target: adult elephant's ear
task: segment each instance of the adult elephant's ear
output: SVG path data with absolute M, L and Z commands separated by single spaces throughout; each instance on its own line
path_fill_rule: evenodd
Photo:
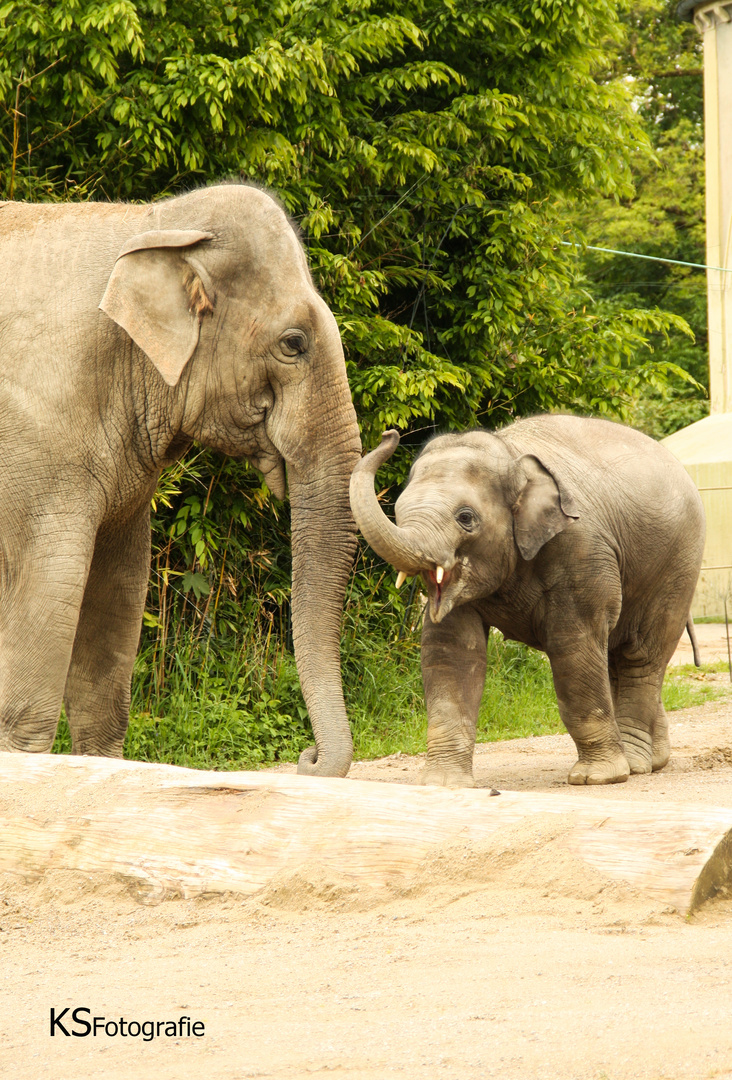
M 524 560 L 531 560 L 548 541 L 577 519 L 579 515 L 571 495 L 535 455 L 524 455 L 517 463 L 517 476 L 519 491 L 512 508 L 515 541 Z
M 215 296 L 207 274 L 198 261 L 187 252 L 193 246 L 213 239 L 212 234 L 193 230 L 154 230 L 133 237 L 121 249 L 99 307 L 129 334 L 136 344 L 146 353 L 168 385 L 176 385 L 185 366 L 198 344 L 201 320 L 213 310 Z

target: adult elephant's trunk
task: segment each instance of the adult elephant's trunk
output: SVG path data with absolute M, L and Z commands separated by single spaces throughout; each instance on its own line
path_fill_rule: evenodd
M 379 505 L 374 488 L 374 480 L 377 470 L 393 453 L 399 442 L 399 434 L 392 429 L 383 434 L 380 446 L 365 456 L 357 465 L 352 475 L 350 485 L 350 502 L 354 517 L 365 539 L 378 554 L 397 569 L 411 575 L 418 573 L 421 567 L 430 561 L 423 553 L 416 539 L 408 530 L 397 527 L 386 516 Z
M 349 430 L 329 459 L 327 469 L 320 469 L 316 478 L 301 475 L 296 468 L 288 464 L 288 481 L 292 522 L 292 619 L 294 650 L 301 687 L 315 735 L 316 746 L 306 749 L 300 757 L 297 772 L 325 776 L 346 776 L 352 760 L 352 740 L 343 697 L 340 667 L 341 621 L 346 587 L 356 549 L 356 529 L 348 504 L 348 476 L 358 456 L 358 431 L 354 417 L 355 439 Z

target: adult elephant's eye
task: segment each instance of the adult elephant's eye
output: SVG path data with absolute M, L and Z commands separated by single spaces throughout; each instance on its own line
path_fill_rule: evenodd
M 279 340 L 279 347 L 282 353 L 288 357 L 296 357 L 301 355 L 307 351 L 308 345 L 307 337 L 304 332 L 297 330 L 289 330 L 284 333 Z
M 462 508 L 455 515 L 456 520 L 461 527 L 466 531 L 472 531 L 478 523 L 477 515 L 469 508 Z

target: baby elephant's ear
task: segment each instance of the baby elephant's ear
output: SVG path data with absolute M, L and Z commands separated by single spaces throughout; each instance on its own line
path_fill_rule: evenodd
M 198 345 L 200 324 L 204 315 L 213 311 L 214 296 L 205 272 L 198 262 L 184 256 L 186 250 L 199 243 L 213 239 L 212 234 L 193 230 L 155 230 L 133 237 L 121 249 L 99 307 L 131 336 L 136 344 L 146 353 L 168 385 L 176 385 L 185 366 Z
M 560 487 L 554 476 L 535 455 L 524 455 L 517 464 L 519 476 L 523 473 L 525 481 L 512 508 L 515 540 L 524 560 L 531 560 L 550 539 L 562 531 L 579 516 L 570 493 Z

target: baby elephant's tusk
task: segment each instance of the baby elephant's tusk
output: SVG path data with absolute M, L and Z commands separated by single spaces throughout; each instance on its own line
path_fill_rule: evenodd
M 441 566 L 437 566 L 436 571 L 436 581 L 438 585 L 441 584 L 444 576 L 444 568 Z
M 396 581 L 396 588 L 400 589 L 407 577 L 406 573 L 402 571 L 399 571 Z

